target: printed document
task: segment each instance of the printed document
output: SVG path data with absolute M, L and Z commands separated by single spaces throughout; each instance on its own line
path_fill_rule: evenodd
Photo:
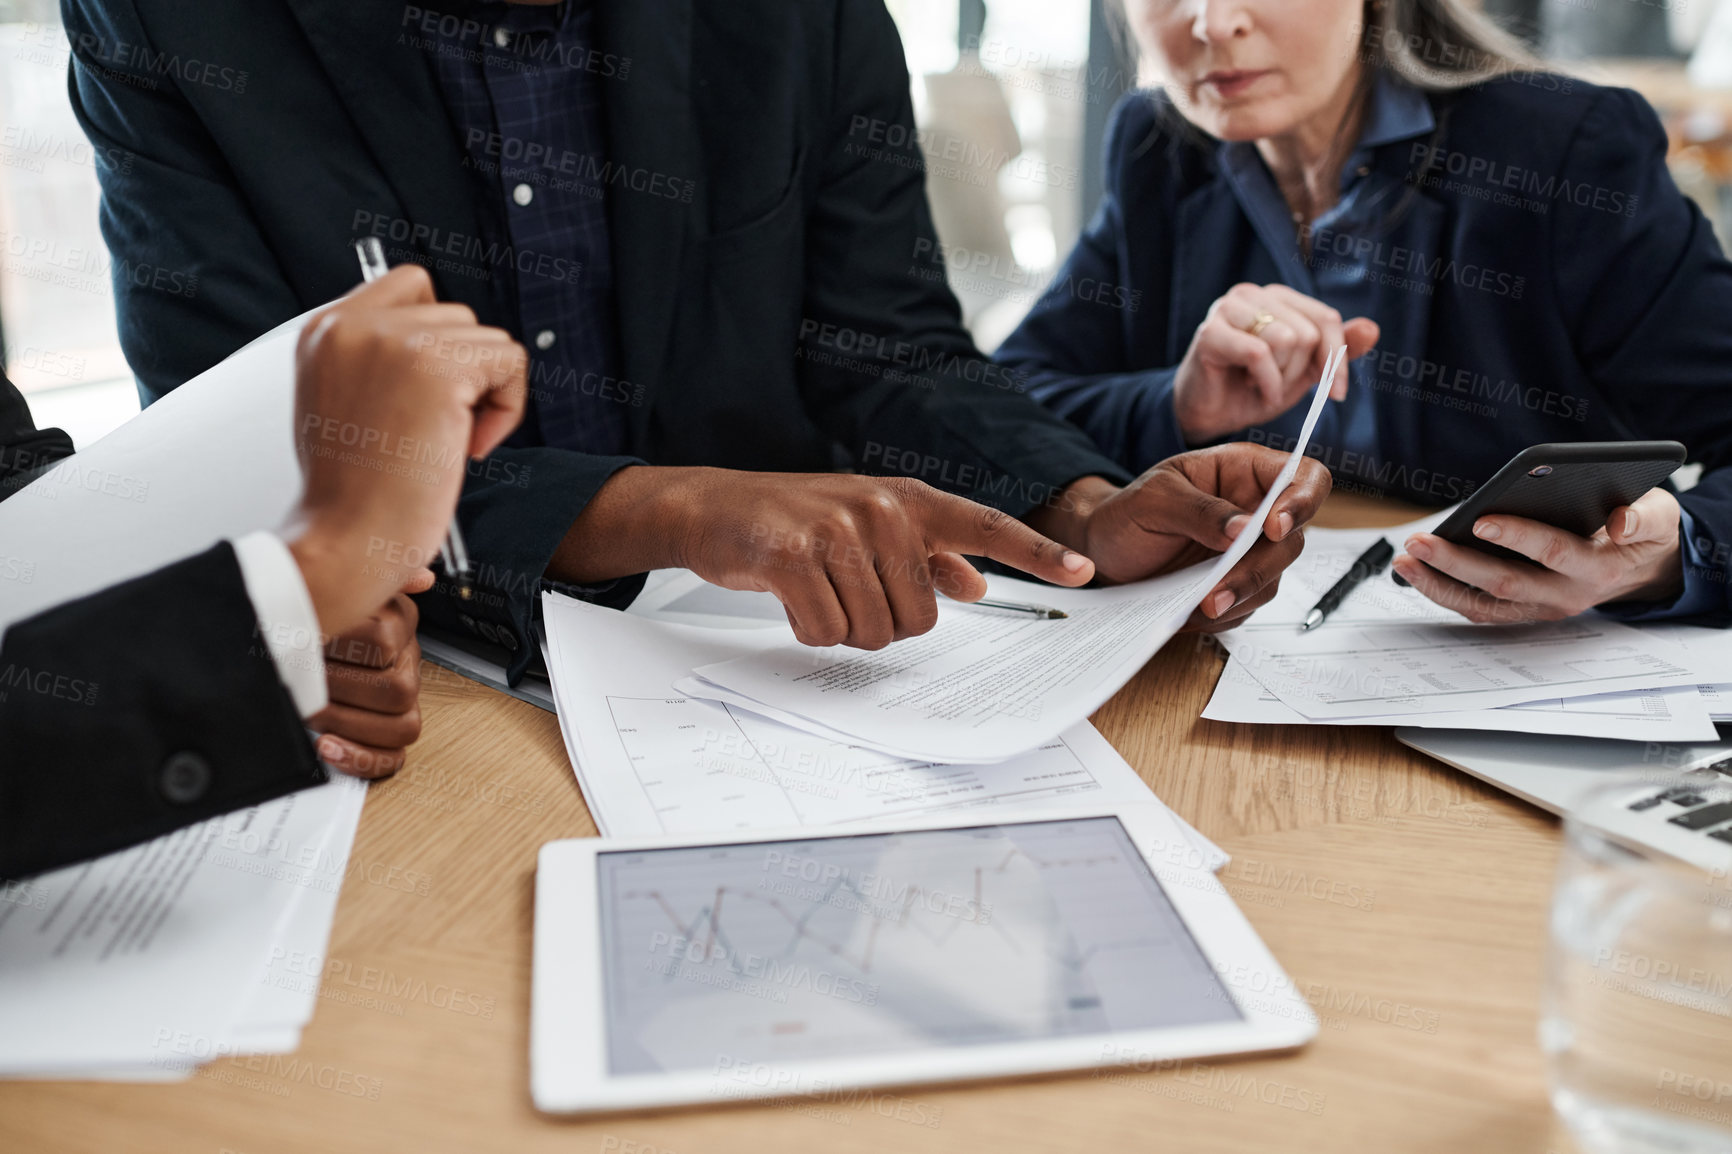
M 553 593 L 543 596 L 547 659 L 566 743 L 597 826 L 605 836 L 623 837 L 796 825 L 825 826 L 897 814 L 926 814 L 966 808 L 1040 807 L 1044 813 L 1068 806 L 1155 802 L 1147 786 L 1090 724 L 1083 723 L 1024 755 L 995 765 L 950 765 L 899 758 L 796 729 L 741 706 L 691 697 L 669 688 L 694 665 L 786 645 L 793 633 L 786 624 L 756 630 L 696 627 L 603 609 Z M 1212 844 L 1190 830 L 1209 869 L 1226 860 Z
M 1482 713 L 1473 718 L 1440 716 L 1526 704 L 1572 717 L 1540 732 L 1584 733 L 1579 708 L 1558 706 L 1560 700 L 1620 693 L 1636 694 L 1613 707 L 1624 713 L 1647 713 L 1660 707 L 1642 694 L 1725 681 L 1727 659 L 1700 642 L 1694 650 L 1664 629 L 1631 626 L 1591 613 L 1563 621 L 1510 626 L 1472 624 L 1382 574 L 1363 582 L 1320 627 L 1306 634 L 1299 628 L 1308 610 L 1378 535 L 1398 545 L 1409 533 L 1436 522 L 1436 518 L 1386 530 L 1309 530 L 1306 553 L 1284 576 L 1280 594 L 1245 625 L 1220 636 L 1236 666 L 1292 711 L 1315 721 L 1365 719 L 1366 723 L 1412 725 L 1430 723 L 1455 728 L 1491 728 Z M 1679 732 L 1702 733 L 1702 693 L 1664 696 L 1664 715 L 1676 714 Z M 1245 719 L 1242 683 L 1227 685 L 1219 719 Z M 1506 728 L 1530 730 L 1543 723 L 1536 718 Z
M 1207 720 L 1257 724 L 1374 724 L 1434 728 L 1470 729 L 1665 742 L 1718 741 L 1712 716 L 1718 703 L 1698 686 L 1548 700 L 1495 708 L 1363 718 L 1311 719 L 1284 703 L 1255 679 L 1237 659 L 1229 659 L 1202 717 Z
M 268 1026 L 276 1038 L 311 1015 L 312 999 L 260 999 L 256 992 L 274 947 L 292 932 L 308 942 L 309 921 L 294 917 L 303 899 L 313 899 L 311 929 L 322 943 L 343 877 L 365 787 L 349 778 L 181 829 L 115 854 L 0 887 L 0 1076 L 99 1069 L 176 1071 L 239 1049 L 238 1036 Z
M 1182 626 L 1202 600 L 1261 536 L 1268 512 L 1293 478 L 1329 394 L 1321 387 L 1316 390 L 1298 441 L 1274 484 L 1232 547 L 1215 560 L 1135 584 L 1101 589 L 1067 589 L 996 576 L 988 577 L 988 598 L 1051 606 L 1070 615 L 1062 620 L 1032 618 L 940 600 L 939 621 L 931 632 L 872 653 L 844 647 L 812 648 L 796 643 L 693 669 L 697 678 L 737 698 L 759 702 L 790 723 L 898 757 L 955 764 L 996 762 L 1041 748 L 1082 722 L 1124 685 Z

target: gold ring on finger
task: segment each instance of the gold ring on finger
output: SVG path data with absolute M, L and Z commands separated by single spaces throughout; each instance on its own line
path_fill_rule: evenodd
M 1266 311 L 1261 311 L 1256 316 L 1246 331 L 1253 336 L 1258 336 L 1271 324 L 1277 319 L 1274 315 Z

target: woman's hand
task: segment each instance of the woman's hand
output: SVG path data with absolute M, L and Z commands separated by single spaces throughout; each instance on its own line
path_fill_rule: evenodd
M 1494 514 L 1475 522 L 1475 535 L 1538 561 L 1543 568 L 1494 557 L 1449 543 L 1429 533 L 1414 534 L 1406 543 L 1407 554 L 1394 558 L 1394 570 L 1429 599 L 1474 621 L 1506 623 L 1564 619 L 1609 601 L 1669 601 L 1683 589 L 1679 502 L 1670 492 L 1656 487 L 1632 504 L 1613 511 L 1604 526 L 1589 539 L 1528 519 Z
M 1376 323 L 1364 317 L 1344 321 L 1335 309 L 1283 285 L 1238 284 L 1214 302 L 1175 374 L 1174 402 L 1178 421 L 1188 444 L 1200 444 L 1275 418 L 1292 408 L 1319 379 L 1333 350 L 1345 342 L 1350 359 L 1356 359 L 1374 347 L 1381 333 Z M 1346 397 L 1348 376 L 1345 365 L 1330 386 L 1337 401 Z

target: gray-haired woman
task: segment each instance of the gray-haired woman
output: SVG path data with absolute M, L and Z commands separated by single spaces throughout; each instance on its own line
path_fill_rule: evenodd
M 1032 392 L 1133 470 L 1185 448 L 1233 438 L 1287 444 L 1331 349 L 1344 342 L 1357 362 L 1330 384 L 1336 395 L 1313 442 L 1338 485 L 1440 506 L 1462 499 L 1519 450 L 1544 441 L 1679 439 L 1706 468 L 1701 484 L 1681 499 L 1661 488 L 1616 511 L 1592 539 L 1510 516 L 1482 518 L 1475 531 L 1541 563 L 1511 563 L 1416 533 L 1395 569 L 1425 594 L 1477 620 L 1558 619 L 1597 605 L 1630 616 L 1732 618 L 1732 273 L 1700 212 L 1681 196 L 1665 169 L 1666 135 L 1641 97 L 1545 70 L 1497 27 L 1458 0 L 1126 0 L 1125 17 L 1160 86 L 1125 98 L 1109 127 L 1106 192 L 1099 214 L 1035 309 L 997 355 L 1026 374 Z

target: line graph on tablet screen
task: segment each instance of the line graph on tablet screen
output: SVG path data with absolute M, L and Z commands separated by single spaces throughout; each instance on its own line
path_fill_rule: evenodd
M 755 956 L 791 958 L 806 944 L 869 975 L 881 938 L 889 944 L 901 933 L 914 933 L 940 949 L 965 926 L 979 926 L 999 935 L 1009 950 L 1044 948 L 1055 963 L 1080 970 L 1096 952 L 1155 945 L 1157 940 L 1139 936 L 1081 947 L 1064 925 L 1046 924 L 1040 942 L 1021 942 L 1006 928 L 1004 919 L 993 922 L 993 879 L 1002 880 L 1023 857 L 1039 871 L 1122 865 L 1119 855 L 1047 860 L 1030 858 L 1020 847 L 1012 847 L 994 865 L 973 865 L 970 893 L 958 894 L 913 883 L 900 883 L 869 874 L 865 882 L 837 873 L 824 884 L 777 885 L 760 880 L 755 890 L 720 883 L 689 916 L 675 909 L 661 889 L 625 891 L 622 900 L 651 902 L 662 912 L 670 929 L 695 947 L 689 952 L 738 972 L 744 958 Z M 725 913 L 730 899 L 735 907 L 759 903 L 775 913 L 786 926 L 786 934 L 754 951 L 737 946 Z M 864 944 L 856 948 L 813 928 L 814 921 L 824 912 L 835 908 L 868 919 Z M 803 903 L 765 894 L 798 892 L 807 900 Z M 1053 949 L 1054 937 L 1064 940 L 1062 951 Z
M 610 1047 L 617 1070 L 672 1069 L 714 1061 L 714 1053 L 809 1056 L 1107 1031 L 1131 1023 L 1230 1020 L 1238 1014 L 1116 820 L 1083 820 L 603 855 L 601 898 L 607 935 Z

